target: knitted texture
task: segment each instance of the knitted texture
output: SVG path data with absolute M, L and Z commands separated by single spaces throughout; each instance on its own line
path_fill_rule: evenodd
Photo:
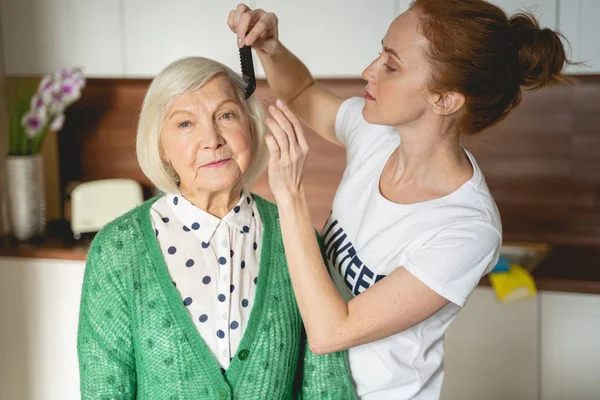
M 305 338 L 286 263 L 276 206 L 254 195 L 263 223 L 263 239 L 256 295 L 249 322 L 237 352 L 227 370 L 223 371 L 196 329 L 171 279 L 155 236 L 150 216 L 150 208 L 155 199 L 150 200 L 109 224 L 97 234 L 90 248 L 83 285 L 79 324 L 78 347 L 82 399 L 199 399 L 332 399 L 349 400 L 355 398 L 349 375 L 345 352 L 318 356 L 310 351 Z

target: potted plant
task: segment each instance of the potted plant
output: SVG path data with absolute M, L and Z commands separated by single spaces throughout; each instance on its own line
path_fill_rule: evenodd
M 59 131 L 63 127 L 66 108 L 79 99 L 86 82 L 83 73 L 78 68 L 70 69 L 63 68 L 42 78 L 36 91 L 34 86 L 24 84 L 14 86 L 11 98 L 8 99 L 9 141 L 8 153 L 6 159 L 6 186 L 8 194 L 9 219 L 13 236 L 19 240 L 25 240 L 44 234 L 46 222 L 46 209 L 43 161 L 41 152 L 44 141 L 49 131 Z

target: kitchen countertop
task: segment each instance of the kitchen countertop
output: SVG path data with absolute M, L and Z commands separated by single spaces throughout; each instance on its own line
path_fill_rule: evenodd
M 80 244 L 72 242 L 66 242 L 56 237 L 45 237 L 39 240 L 28 242 L 18 242 L 11 238 L 4 237 L 0 239 L 0 257 L 46 258 L 51 259 L 74 260 L 86 261 L 89 244 Z
M 546 258 L 534 269 L 532 273 L 538 290 L 579 293 L 600 294 L 600 247 L 562 246 L 557 246 L 552 248 Z M 480 285 L 490 286 L 489 278 L 485 277 L 481 280 Z
M 0 257 L 46 258 L 55 259 L 85 261 L 87 258 L 88 249 L 91 242 L 88 238 L 80 241 L 75 241 L 72 237 L 69 227 L 64 223 L 53 222 L 47 225 L 46 233 L 43 237 L 28 241 L 20 242 L 10 237 L 0 237 Z
M 600 294 L 600 247 L 584 246 L 557 246 L 552 248 L 546 258 L 532 271 L 538 290 L 579 293 Z M 41 239 L 25 243 L 16 241 L 10 238 L 0 238 L 0 257 L 44 258 L 86 261 L 90 240 L 76 241 L 66 234 L 64 229 L 55 227 L 48 230 L 48 234 Z M 480 286 L 490 286 L 489 278 L 485 277 L 480 282 Z

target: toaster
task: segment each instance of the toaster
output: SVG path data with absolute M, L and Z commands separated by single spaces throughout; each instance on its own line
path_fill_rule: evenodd
M 75 239 L 80 239 L 83 233 L 94 233 L 99 231 L 104 225 L 139 205 L 144 201 L 142 186 L 136 181 L 129 179 L 103 179 L 78 184 L 71 192 L 71 229 Z

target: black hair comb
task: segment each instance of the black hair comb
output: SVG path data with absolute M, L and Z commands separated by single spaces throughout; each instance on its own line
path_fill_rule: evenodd
M 247 86 L 245 90 L 245 98 L 248 99 L 252 95 L 256 88 L 256 81 L 253 63 L 251 48 L 250 46 L 243 46 L 239 51 L 241 67 L 242 74 L 247 83 Z

